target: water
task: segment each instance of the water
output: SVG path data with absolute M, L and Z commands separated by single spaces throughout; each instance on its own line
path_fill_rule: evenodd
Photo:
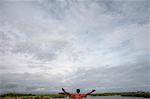
M 115 96 L 96 96 L 92 97 L 88 97 L 85 99 L 147 99 L 149 98 L 137 97 L 127 97 Z

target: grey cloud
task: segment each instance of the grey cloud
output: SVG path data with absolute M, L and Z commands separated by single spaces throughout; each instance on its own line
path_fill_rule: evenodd
M 36 89 L 44 88 L 44 92 L 54 92 L 52 91 L 56 89 L 52 88 L 58 85 L 59 85 L 59 81 L 49 78 L 47 78 L 40 74 L 23 73 L 21 74 L 17 73 L 19 74 L 15 73 L 7 73 L 5 74 L 1 74 L 1 79 L 0 83 L 1 85 L 0 90 L 11 92 L 13 91 L 17 92 L 21 91 L 22 92 L 27 92 L 25 91 L 32 92 L 36 92 Z M 40 92 L 43 91 L 42 89 Z M 31 90 L 28 90 L 29 89 Z
M 56 19 L 60 20 L 58 19 L 63 19 L 66 15 L 67 17 L 68 11 L 70 8 L 70 6 L 69 1 L 65 0 L 66 1 L 56 0 L 44 0 L 46 1 L 41 1 L 38 3 L 44 11 L 47 11 L 45 12 L 50 14 L 48 15 L 51 15 L 52 18 Z
M 40 64 L 33 64 L 35 65 L 31 64 L 33 65 L 28 65 L 28 67 L 33 69 L 38 68 L 42 70 L 47 70 L 52 68 L 48 66 L 43 66 L 43 64 L 38 65 Z
M 0 48 L 1 52 L 5 53 L 5 52 L 9 51 L 13 53 L 28 53 L 36 55 L 34 56 L 40 59 L 53 60 L 57 55 L 57 53 L 61 52 L 64 48 L 66 46 L 66 42 L 64 41 L 54 41 L 50 43 L 42 43 L 36 44 L 31 42 L 33 41 L 28 39 L 26 40 L 22 40 L 25 38 L 21 37 L 20 36 L 20 35 L 16 33 L 12 32 L 8 32 L 10 31 L 4 33 L 2 32 L 0 33 L 1 35 L 1 44 Z M 44 44 L 45 48 L 42 47 Z
M 136 24 L 143 24 L 148 23 L 149 19 L 148 17 L 150 16 L 148 14 L 149 10 L 148 12 L 149 6 L 148 8 L 149 2 L 149 0 L 135 0 L 137 1 L 133 0 L 132 1 L 130 0 L 123 1 L 119 0 L 114 0 L 110 1 L 110 0 L 101 1 L 102 0 L 98 1 L 101 7 L 102 3 L 104 8 L 105 8 L 104 14 L 105 13 L 109 15 L 116 16 L 121 16 L 119 17 L 115 17 L 118 18 L 114 20 L 116 26 L 117 25 L 121 25 Z
M 71 80 L 73 84 L 72 83 L 73 88 L 77 88 L 80 87 L 84 89 L 86 89 L 88 85 L 89 88 L 97 88 L 98 90 L 101 89 L 101 91 L 106 91 L 111 90 L 111 87 L 114 90 L 119 89 L 116 87 L 119 87 L 121 92 L 124 88 L 128 88 L 128 92 L 129 90 L 133 90 L 136 87 L 140 89 L 141 87 L 148 91 L 150 89 L 144 86 L 148 85 L 147 86 L 149 85 L 149 81 L 148 74 L 150 72 L 149 68 L 149 64 L 148 61 L 141 61 L 141 63 L 137 62 L 139 63 L 131 64 L 127 64 L 123 66 L 117 66 L 109 68 L 107 67 L 109 66 L 103 67 L 98 67 L 91 69 L 87 69 L 87 70 L 83 68 L 79 68 L 76 74 L 76 75 L 73 76 L 72 80 Z

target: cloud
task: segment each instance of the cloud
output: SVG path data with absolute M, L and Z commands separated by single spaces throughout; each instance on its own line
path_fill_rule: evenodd
M 0 1 L 0 56 L 1 54 L 0 61 L 1 82 L 3 86 L 1 87 L 0 92 L 9 92 L 13 90 L 17 92 L 34 92 L 32 93 L 41 92 L 59 92 L 62 87 L 64 87 L 71 91 L 78 87 L 83 88 L 83 91 L 89 90 L 95 88 L 99 91 L 120 91 L 141 90 L 147 91 L 148 89 L 144 86 L 148 86 L 149 79 L 148 78 L 149 73 L 148 60 L 150 53 L 147 51 L 150 49 L 148 29 L 149 25 L 148 10 L 148 0 L 125 1 L 115 0 L 110 1 L 110 0 L 93 1 L 89 0 L 83 1 L 78 0 L 74 1 L 74 0 L 69 1 L 65 0 L 60 1 L 58 0 L 54 1 L 50 0 L 28 1 L 19 1 L 15 0 L 11 1 L 7 0 L 5 1 Z M 121 79 L 118 82 L 114 82 L 119 79 Z M 86 86 L 90 86 L 87 89 Z
M 133 64 L 124 64 L 124 66 L 120 66 L 110 67 L 107 66 L 103 67 L 99 67 L 88 69 L 81 68 L 77 70 L 77 71 L 70 81 L 71 82 L 73 83 L 73 88 L 75 88 L 79 86 L 80 85 L 81 87 L 81 88 L 86 89 L 93 88 L 91 87 L 96 86 L 97 90 L 106 91 L 110 91 L 108 90 L 114 91 L 110 89 L 113 88 L 117 87 L 116 86 L 120 88 L 120 91 L 124 91 L 123 89 L 135 87 L 141 87 L 141 86 L 145 88 L 145 90 L 150 90 L 144 85 L 148 85 L 149 80 L 148 76 L 149 70 L 149 65 L 148 61 L 142 63 L 141 61 L 141 63 L 137 62 Z M 94 75 L 94 74 L 98 74 L 99 75 Z M 79 84 L 82 84 L 82 86 L 81 85 Z

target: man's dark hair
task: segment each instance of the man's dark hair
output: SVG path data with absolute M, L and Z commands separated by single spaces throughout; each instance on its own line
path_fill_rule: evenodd
M 79 93 L 80 93 L 80 89 L 76 89 L 76 92 Z

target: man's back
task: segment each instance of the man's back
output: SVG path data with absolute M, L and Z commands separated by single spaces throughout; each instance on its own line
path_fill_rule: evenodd
M 71 99 L 83 99 L 86 95 L 87 94 L 83 94 L 77 93 L 75 94 L 71 94 Z
M 72 94 L 71 93 L 64 91 L 66 90 L 62 88 L 62 90 L 64 93 L 66 95 L 70 97 L 72 98 L 70 99 L 82 99 L 88 95 L 92 94 L 92 93 L 96 91 L 94 90 L 91 91 L 91 92 L 84 94 L 80 94 L 80 89 L 77 89 L 76 92 L 78 93 Z

